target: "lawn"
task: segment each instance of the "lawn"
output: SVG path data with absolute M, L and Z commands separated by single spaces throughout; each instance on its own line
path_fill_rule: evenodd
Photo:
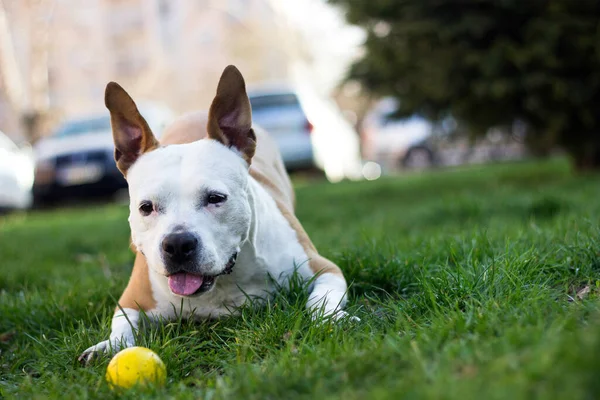
M 262 309 L 243 309 L 242 317 L 202 323 L 179 322 L 149 330 L 139 343 L 158 352 L 169 370 L 167 387 L 143 395 L 152 398 L 260 399 L 329 398 L 362 399 L 431 398 L 594 399 L 600 390 L 600 327 L 598 294 L 600 290 L 600 176 L 572 176 L 565 160 L 470 167 L 355 183 L 298 185 L 298 215 L 320 251 L 340 265 L 351 283 L 349 311 L 362 322 L 315 325 L 304 311 L 305 294 L 297 285 Z M 6 216 L 0 222 L 0 398 L 111 398 L 104 376 L 107 358 L 86 369 L 77 363 L 77 356 L 87 347 L 108 337 L 113 305 L 127 282 L 133 258 L 128 248 L 127 208 L 119 204 Z M 141 393 L 129 393 L 125 397 L 140 398 Z

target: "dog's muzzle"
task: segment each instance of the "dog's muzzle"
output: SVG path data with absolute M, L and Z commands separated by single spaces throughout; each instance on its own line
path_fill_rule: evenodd
M 226 275 L 232 273 L 234 267 L 237 259 L 237 251 L 229 259 L 224 269 L 220 274 L 208 276 L 209 275 L 201 275 L 183 271 L 172 274 L 168 276 L 169 289 L 175 294 L 182 296 L 192 296 L 204 293 L 210 290 L 214 285 L 216 278 L 221 275 Z
M 232 272 L 235 265 L 237 258 L 238 254 L 236 251 L 230 258 L 223 272 L 220 274 L 218 275 L 227 275 L 231 273 Z

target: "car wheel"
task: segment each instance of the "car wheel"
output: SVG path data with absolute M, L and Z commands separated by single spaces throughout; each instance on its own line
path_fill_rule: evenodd
M 422 146 L 410 148 L 404 157 L 401 162 L 403 168 L 416 170 L 429 168 L 434 165 L 434 156 L 432 151 L 426 147 Z

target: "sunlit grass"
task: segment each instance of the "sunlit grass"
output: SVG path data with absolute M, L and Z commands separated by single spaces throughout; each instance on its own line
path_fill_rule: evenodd
M 274 298 L 264 309 L 244 308 L 241 317 L 203 323 L 176 321 L 152 328 L 140 337 L 140 344 L 155 350 L 168 366 L 168 387 L 147 393 L 128 393 L 124 397 L 244 399 L 337 398 L 364 399 L 393 398 L 511 398 L 595 398 L 600 385 L 597 374 L 600 369 L 600 328 L 597 296 L 600 268 L 600 176 L 572 177 L 564 161 L 472 167 L 354 183 L 301 185 L 298 191 L 298 215 L 321 252 L 342 266 L 351 285 L 349 312 L 362 318 L 360 323 L 315 325 L 305 311 L 306 292 L 300 284 Z M 9 215 L 0 222 L 0 397 L 107 398 L 113 396 L 103 378 L 108 358 L 88 368 L 80 367 L 76 358 L 87 347 L 107 337 L 115 302 L 127 281 L 133 257 L 128 248 L 127 208 L 123 206 L 94 206 L 80 209 Z

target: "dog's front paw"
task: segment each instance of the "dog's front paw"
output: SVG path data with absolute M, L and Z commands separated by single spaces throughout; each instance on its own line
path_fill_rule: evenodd
M 78 361 L 82 364 L 87 366 L 95 359 L 99 356 L 105 354 L 109 352 L 110 342 L 109 340 L 106 340 L 88 348 L 79 356 Z
M 320 323 L 326 321 L 333 321 L 341 323 L 349 321 L 356 322 L 361 322 L 360 318 L 353 316 L 349 314 L 346 311 L 339 309 L 328 312 L 323 312 L 323 310 L 315 310 L 311 315 L 312 320 L 316 322 L 316 323 Z
M 331 318 L 336 322 L 340 321 L 345 321 L 360 322 L 360 318 L 356 316 L 353 316 L 342 310 L 339 310 L 332 314 L 331 313 Z
M 114 354 L 122 349 L 134 346 L 135 344 L 133 340 L 112 340 L 106 340 L 88 348 L 79 356 L 78 361 L 83 365 L 87 366 L 94 360 L 101 356 Z

